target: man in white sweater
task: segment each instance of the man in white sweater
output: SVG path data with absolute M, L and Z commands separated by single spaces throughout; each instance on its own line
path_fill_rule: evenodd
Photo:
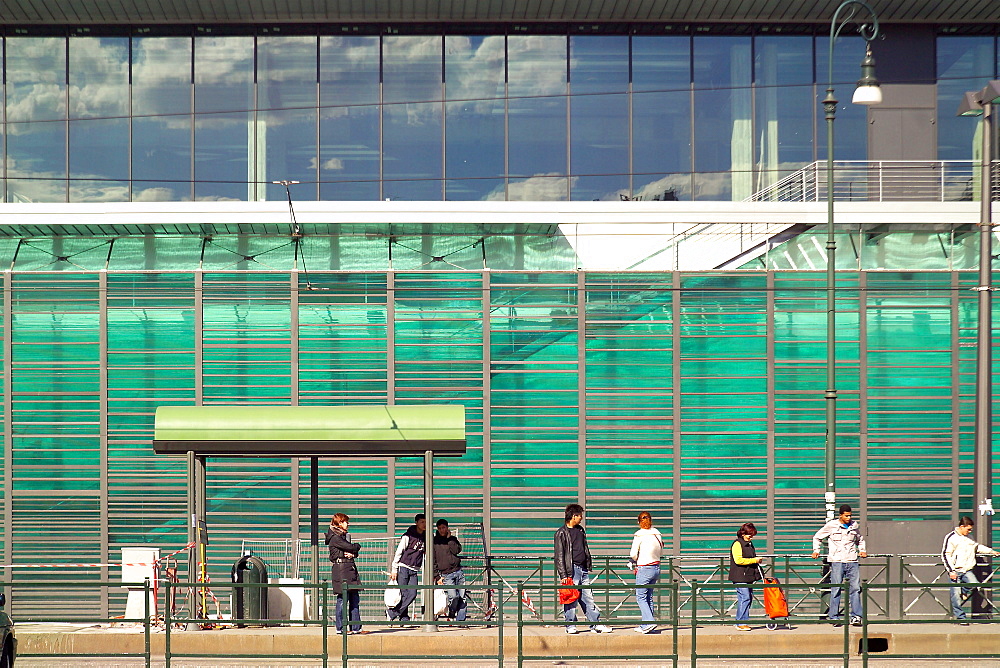
M 963 516 L 960 520 L 959 526 L 945 536 L 942 551 L 942 559 L 951 581 L 955 583 L 979 583 L 973 570 L 976 565 L 976 554 L 1000 556 L 1000 553 L 978 543 L 969 537 L 974 527 L 974 522 L 969 516 Z M 971 592 L 971 588 L 956 586 L 951 588 L 951 606 L 954 617 L 962 625 L 968 625 L 965 612 L 962 606 L 963 596 L 967 598 Z

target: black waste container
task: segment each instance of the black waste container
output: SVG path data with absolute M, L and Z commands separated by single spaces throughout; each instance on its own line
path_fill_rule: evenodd
M 261 620 L 268 618 L 267 594 L 269 590 L 265 587 L 254 587 L 238 586 L 242 584 L 266 584 L 268 581 L 266 564 L 260 558 L 250 555 L 243 557 L 235 563 L 232 569 L 232 580 L 237 586 L 234 587 L 234 618 L 241 619 Z M 263 623 L 256 622 L 247 624 L 237 623 L 237 627 L 252 626 L 263 626 Z

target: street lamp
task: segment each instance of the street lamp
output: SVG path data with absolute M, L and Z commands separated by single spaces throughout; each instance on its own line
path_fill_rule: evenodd
M 991 459 L 991 398 L 992 392 L 991 371 L 992 359 L 991 350 L 992 236 L 992 181 L 993 117 L 994 105 L 1000 102 L 1000 81 L 992 80 L 980 91 L 966 92 L 957 112 L 958 116 L 982 116 L 982 143 L 980 173 L 980 250 L 977 287 L 978 297 L 974 475 L 974 506 L 978 506 L 979 518 L 975 526 L 975 541 L 983 545 L 991 545 L 992 486 Z
M 824 395 L 826 408 L 825 477 L 825 492 L 824 497 L 827 520 L 834 519 L 836 512 L 836 343 L 835 258 L 836 242 L 834 232 L 834 122 L 838 100 L 834 97 L 833 78 L 834 44 L 842 29 L 850 23 L 858 24 L 858 33 L 866 40 L 866 55 L 861 64 L 862 74 L 852 100 L 856 104 L 869 105 L 881 103 L 882 99 L 879 83 L 874 74 L 875 62 L 871 52 L 871 43 L 879 34 L 877 15 L 867 3 L 860 0 L 845 0 L 836 9 L 831 24 L 829 41 L 828 76 L 827 94 L 823 101 L 827 131 L 827 259 L 826 291 L 827 295 L 827 388 Z M 871 19 L 871 24 L 858 22 L 857 15 L 860 9 L 866 10 Z

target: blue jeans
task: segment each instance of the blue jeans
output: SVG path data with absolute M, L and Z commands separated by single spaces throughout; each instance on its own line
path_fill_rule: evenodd
M 417 593 L 417 589 L 400 589 L 401 599 L 397 606 L 389 609 L 390 621 L 398 617 L 402 621 L 410 621 L 408 608 L 412 602 L 416 599 Z M 397 569 L 397 575 L 396 584 L 400 586 L 415 585 L 419 584 L 419 572 L 411 570 L 400 565 Z
M 636 587 L 636 601 L 641 613 L 641 620 L 650 623 L 640 625 L 642 629 L 654 626 L 653 622 L 655 618 L 655 614 L 653 608 L 653 589 Z M 636 586 L 655 584 L 658 580 L 660 573 L 660 565 L 655 565 L 639 566 L 636 570 Z
M 361 631 L 360 616 L 360 590 L 352 590 L 347 592 L 348 600 L 348 608 L 349 618 L 351 622 L 358 622 L 351 625 L 351 630 L 356 631 Z M 343 630 L 344 619 L 343 612 L 344 594 L 337 594 L 335 614 L 336 628 L 339 633 Z
M 736 583 L 736 588 L 737 606 L 735 619 L 738 621 L 745 621 L 749 620 L 749 611 L 754 598 L 753 591 L 750 587 L 740 583 Z
M 465 599 L 465 589 L 459 587 L 465 584 L 465 578 L 464 569 L 460 569 L 454 572 L 441 575 L 442 584 L 455 586 L 456 588 L 446 590 L 448 598 L 448 616 L 453 618 L 457 621 L 465 621 L 467 613 L 467 603 Z
M 831 562 L 830 578 L 831 584 L 838 585 L 847 580 L 849 585 L 850 616 L 855 617 L 862 617 L 862 608 L 860 590 L 860 573 L 858 561 L 852 562 Z M 831 589 L 830 601 L 828 613 L 828 618 L 832 620 L 840 618 L 841 588 L 836 587 Z
M 962 596 L 970 596 L 972 589 L 967 587 L 956 586 L 951 588 L 950 593 L 951 605 L 953 614 L 956 619 L 966 619 L 966 614 L 962 607 Z M 976 576 L 972 571 L 958 573 L 958 579 L 951 582 L 962 583 L 978 583 Z
M 576 609 L 577 603 L 582 607 L 586 618 L 592 625 L 599 621 L 600 615 L 600 611 L 595 602 L 592 590 L 588 589 L 582 589 L 578 600 L 571 604 L 564 604 L 564 618 L 566 622 L 570 622 L 569 627 L 577 620 Z M 573 583 L 577 585 L 585 585 L 589 584 L 588 572 L 574 564 L 573 569 Z

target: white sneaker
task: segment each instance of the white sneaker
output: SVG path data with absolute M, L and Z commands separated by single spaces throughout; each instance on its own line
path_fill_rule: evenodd
M 638 633 L 643 634 L 649 634 L 657 628 L 654 624 L 650 626 L 639 626 L 634 628 L 633 630 Z
M 599 624 L 591 627 L 593 632 L 598 633 L 612 633 L 613 629 L 608 626 Z
M 853 616 L 850 621 L 851 626 L 862 626 L 862 622 L 861 617 L 857 616 Z
M 567 626 L 565 630 L 566 634 L 577 634 L 580 632 L 578 628 L 574 626 Z

